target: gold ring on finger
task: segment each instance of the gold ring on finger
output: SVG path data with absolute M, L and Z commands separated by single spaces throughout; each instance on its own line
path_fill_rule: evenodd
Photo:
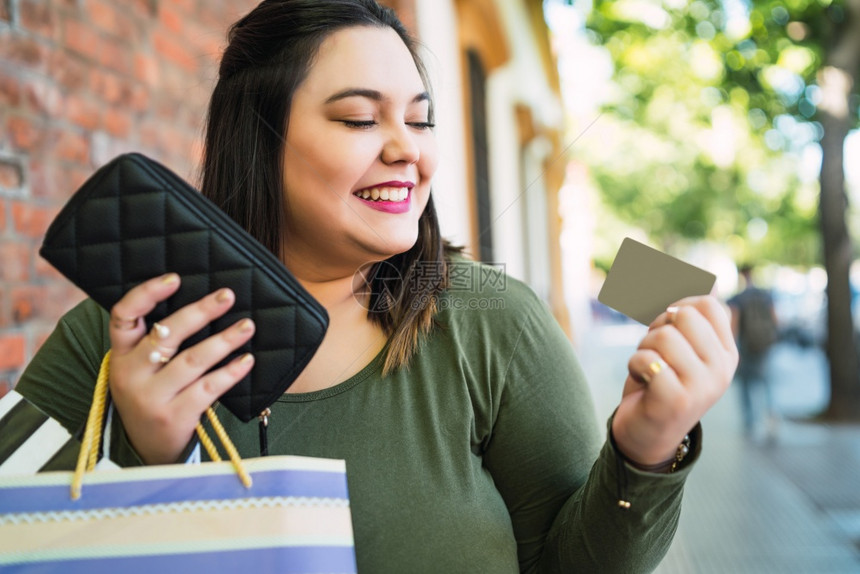
M 658 360 L 651 362 L 648 366 L 645 372 L 641 373 L 641 377 L 646 383 L 650 383 L 653 379 L 653 377 L 659 374 L 663 370 L 668 366 L 662 359 L 658 359 Z
M 131 330 L 135 328 L 140 317 L 128 318 L 119 317 L 112 315 L 110 317 L 110 324 L 114 327 L 119 330 Z
M 170 333 L 170 330 L 168 326 L 167 326 L 157 322 L 153 323 L 152 332 L 158 339 L 163 340 L 169 337 Z
M 156 335 L 155 336 L 154 331 L 150 331 L 150 332 L 145 338 L 150 345 L 157 351 L 161 352 L 163 354 L 173 354 L 174 350 L 164 346 L 160 345 L 155 339 Z
M 679 307 L 675 306 L 670 306 L 666 309 L 667 317 L 666 322 L 671 325 L 671 324 L 675 323 L 679 309 Z
M 155 365 L 161 364 L 165 364 L 170 361 L 170 358 L 163 355 L 160 351 L 154 350 L 149 354 L 148 358 L 149 362 Z

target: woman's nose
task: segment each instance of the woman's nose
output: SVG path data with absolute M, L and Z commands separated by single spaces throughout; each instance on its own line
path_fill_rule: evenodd
M 409 164 L 417 162 L 420 156 L 420 149 L 418 143 L 414 134 L 410 133 L 410 127 L 406 125 L 394 126 L 387 132 L 387 137 L 382 149 L 381 156 L 382 161 L 387 164 L 401 162 L 409 163 Z

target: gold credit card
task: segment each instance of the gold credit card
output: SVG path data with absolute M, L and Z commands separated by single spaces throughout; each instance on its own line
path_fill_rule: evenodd
M 710 293 L 716 280 L 716 275 L 626 237 L 619 250 L 598 296 L 600 302 L 647 326 L 672 303 L 689 296 L 706 295 Z

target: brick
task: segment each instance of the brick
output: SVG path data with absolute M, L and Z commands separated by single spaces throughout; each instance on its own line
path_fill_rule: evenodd
M 159 23 L 169 32 L 182 36 L 183 26 L 183 17 L 175 9 L 176 6 L 167 3 L 163 3 L 159 6 L 158 17 Z
M 133 52 L 130 46 L 115 39 L 111 38 L 103 38 L 101 44 L 101 49 L 98 60 L 100 64 L 110 69 L 126 75 L 133 75 L 133 60 L 134 62 Z
M 28 173 L 30 190 L 33 197 L 42 198 L 59 198 L 54 191 L 54 185 L 57 169 L 53 162 L 45 162 L 42 158 L 36 157 L 29 162 L 29 169 Z
M 123 5 L 123 12 L 112 3 L 102 0 L 86 0 L 84 10 L 93 24 L 102 31 L 116 38 L 120 38 L 133 45 L 140 40 L 140 29 L 124 11 L 126 9 Z
M 48 66 L 50 76 L 71 94 L 76 93 L 87 87 L 88 73 L 88 66 L 80 56 L 59 49 L 53 51 L 50 55 Z
M 17 107 L 21 101 L 21 96 L 20 81 L 17 79 L 11 76 L 0 73 L 0 107 L 6 107 L 10 108 Z
M 170 3 L 172 7 L 177 9 L 187 16 L 190 15 L 195 14 L 196 12 L 195 0 L 172 0 Z M 158 5 L 159 14 L 164 8 L 165 2 L 160 2 L 156 5 Z
M 53 82 L 42 78 L 31 78 L 26 81 L 24 88 L 26 100 L 31 109 L 38 112 L 43 115 L 53 117 L 60 115 L 63 107 L 63 97 L 61 92 Z
M 32 251 L 32 247 L 25 242 L 9 240 L 5 240 L 0 243 L 0 261 L 2 261 L 2 265 L 0 265 L 0 280 L 5 283 L 12 282 L 24 282 L 30 280 L 30 258 Z
M 129 104 L 132 110 L 139 112 L 146 112 L 150 107 L 150 92 L 147 87 L 140 85 L 135 85 L 132 89 L 132 95 Z
M 7 22 L 11 22 L 11 15 L 8 4 L 7 0 L 0 0 L 0 21 Z
M 11 206 L 14 229 L 18 233 L 24 236 L 37 239 L 42 237 L 58 211 L 57 208 L 40 206 L 21 201 L 14 201 Z
M 160 93 L 160 108 L 158 112 L 162 117 L 166 116 L 170 116 L 170 109 L 175 114 L 178 105 L 188 97 L 188 90 L 189 86 L 188 73 L 177 66 L 165 62 L 161 67 L 162 83 Z
M 97 105 L 90 97 L 75 93 L 67 95 L 64 115 L 69 121 L 78 126 L 88 130 L 95 130 L 101 125 L 102 117 L 102 111 L 101 106 Z
M 0 54 L 3 54 L 3 61 L 12 64 L 17 64 L 24 68 L 39 71 L 43 70 L 49 57 L 49 50 L 46 46 L 34 38 L 26 37 L 16 33 L 5 33 L 0 35 Z
M 11 304 L 11 317 L 13 325 L 20 325 L 30 321 L 43 320 L 53 323 L 78 301 L 82 299 L 82 292 L 67 280 L 63 279 L 43 285 L 29 285 L 12 288 L 9 292 L 9 300 Z
M 48 163 L 41 161 L 33 161 L 29 172 L 30 180 L 30 188 L 32 196 L 41 199 L 50 199 L 64 202 L 73 194 L 92 173 L 92 168 L 72 165 L 60 165 L 56 162 Z
M 131 119 L 128 112 L 125 108 L 119 108 L 115 107 L 106 110 L 104 116 L 103 126 L 108 133 L 115 137 L 124 137 L 128 136 L 131 128 Z
M 19 0 L 19 18 L 22 27 L 36 34 L 49 39 L 57 39 L 57 17 L 52 9 L 50 0 Z
M 24 151 L 34 151 L 43 143 L 44 137 L 44 123 L 40 120 L 17 115 L 13 115 L 6 121 L 6 127 L 10 142 L 16 149 Z
M 89 167 L 85 167 L 69 166 L 63 170 L 63 183 L 65 184 L 67 192 L 67 196 L 69 196 L 83 184 L 93 173 L 93 169 Z
M 139 139 L 143 147 L 154 149 L 159 147 L 160 135 L 159 129 L 155 122 L 146 122 L 148 123 L 141 124 L 138 131 Z
M 56 130 L 52 138 L 52 150 L 54 158 L 84 165 L 88 164 L 91 156 L 90 143 L 89 139 L 82 134 L 73 130 L 68 129 Z
M 6 227 L 6 200 L 0 197 L 0 236 L 5 231 Z M 2 277 L 2 266 L 0 266 L 0 277 Z M 1 239 L 0 242 L 0 247 L 2 247 L 4 243 Z M 5 261 L 5 259 L 0 258 L 0 261 Z
M 134 70 L 136 79 L 152 87 L 158 87 L 161 81 L 159 65 L 155 58 L 148 54 L 140 53 L 136 53 L 134 57 Z
M 5 378 L 0 378 L 0 399 L 2 399 L 8 392 L 12 390 L 13 387 L 11 382 L 11 378 L 3 377 Z
M 16 334 L 14 335 L 4 335 L 0 336 L 0 370 L 9 370 L 23 367 L 25 363 L 25 341 L 23 335 Z
M 157 29 L 153 33 L 152 39 L 157 53 L 169 61 L 177 65 L 187 72 L 196 73 L 198 68 L 197 59 L 194 55 L 188 48 L 186 44 L 177 40 L 162 30 Z
M 96 32 L 87 24 L 78 20 L 70 19 L 63 22 L 63 37 L 65 46 L 71 50 L 92 61 L 98 61 L 101 56 L 102 49 L 102 40 L 99 34 Z
M 13 288 L 10 293 L 11 311 L 12 325 L 19 325 L 36 318 L 41 318 L 44 314 L 43 305 L 48 299 L 45 287 L 29 285 L 31 286 Z
M 90 82 L 93 93 L 99 96 L 102 101 L 109 104 L 127 104 L 132 97 L 133 88 L 130 82 L 114 73 L 101 70 L 93 69 L 90 74 L 91 78 Z
M 9 302 L 8 288 L 6 282 L 0 282 L 0 333 L 11 326 L 11 314 Z
M 156 0 L 127 0 L 125 3 L 137 19 L 138 18 L 142 18 L 146 19 L 155 18 L 157 15 L 159 2 Z
M 21 164 L 15 160 L 0 159 L 0 188 L 11 189 L 17 189 L 21 187 L 23 183 L 23 170 Z M 3 231 L 4 218 L 3 203 L 0 203 L 0 231 Z
M 66 278 L 61 281 L 49 283 L 47 286 L 47 304 L 43 306 L 42 313 L 40 317 L 55 323 L 58 319 L 81 301 L 87 297 L 85 293 L 79 289 Z

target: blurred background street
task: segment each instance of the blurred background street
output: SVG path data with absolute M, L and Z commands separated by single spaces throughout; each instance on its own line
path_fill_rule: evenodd
M 782 416 L 768 425 L 765 421 L 751 437 L 743 435 L 738 390 L 734 386 L 704 420 L 704 450 L 687 483 L 680 526 L 669 554 L 656 572 L 660 574 L 729 573 L 777 573 L 844 574 L 860 572 L 860 425 L 830 425 L 814 422 L 814 415 L 826 406 L 828 395 L 826 360 L 820 348 L 780 342 L 771 352 L 769 367 L 775 403 Z M 646 328 L 635 323 L 597 320 L 579 348 L 579 355 L 591 383 L 599 415 L 604 419 L 610 415 L 620 397 L 628 359 Z

